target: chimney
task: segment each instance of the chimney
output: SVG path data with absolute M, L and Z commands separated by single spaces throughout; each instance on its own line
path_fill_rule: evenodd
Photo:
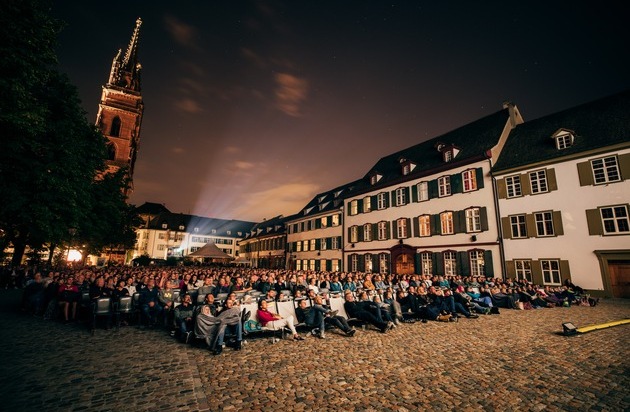
M 508 101 L 504 101 L 502 104 L 503 109 L 507 109 L 509 110 L 510 122 L 512 128 L 513 128 L 519 123 L 517 120 L 518 112 L 516 111 L 516 107 L 512 102 Z

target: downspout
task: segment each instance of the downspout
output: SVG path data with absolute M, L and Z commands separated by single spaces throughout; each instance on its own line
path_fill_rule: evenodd
M 340 272 L 346 272 L 346 266 L 345 268 L 346 258 L 345 236 L 346 230 L 346 224 L 344 210 L 344 206 L 342 205 L 339 209 L 341 213 L 341 225 L 342 227 L 341 244 L 337 246 L 341 246 L 342 260 L 341 258 L 340 267 Z
M 495 219 L 499 235 L 498 241 L 499 245 L 500 261 L 502 275 L 502 279 L 505 281 L 507 277 L 506 271 L 505 258 L 505 254 L 503 242 L 504 237 L 503 234 L 503 230 L 501 222 L 501 216 L 499 207 L 498 194 L 497 184 L 496 179 L 492 172 L 492 161 L 491 157 L 487 157 L 492 184 L 493 194 L 493 198 L 495 209 Z

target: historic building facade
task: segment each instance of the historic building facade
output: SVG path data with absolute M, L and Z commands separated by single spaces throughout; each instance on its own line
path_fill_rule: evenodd
M 493 170 L 497 185 L 498 202 L 501 213 L 501 232 L 505 250 L 506 276 L 510 278 L 523 278 L 538 284 L 559 285 L 568 280 L 586 289 L 597 291 L 606 296 L 630 297 L 630 92 L 625 92 L 518 125 L 512 132 L 502 154 Z
M 108 140 L 108 156 L 107 160 L 108 172 L 113 172 L 122 168 L 126 169 L 130 185 L 129 190 L 133 190 L 133 173 L 139 145 L 141 125 L 144 109 L 144 105 L 141 92 L 141 65 L 137 58 L 138 50 L 139 34 L 142 21 L 138 19 L 129 44 L 124 56 L 120 48 L 113 60 L 108 82 L 102 88 L 102 94 L 97 114 L 96 125 Z
M 243 239 L 238 242 L 239 254 L 239 259 L 234 263 L 240 263 L 253 266 L 257 268 L 278 269 L 284 269 L 287 257 L 286 218 L 281 215 L 253 225 L 250 230 L 246 233 Z

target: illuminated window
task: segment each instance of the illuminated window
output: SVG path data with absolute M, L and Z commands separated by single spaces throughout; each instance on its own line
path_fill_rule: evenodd
M 421 254 L 421 270 L 423 275 L 432 275 L 433 273 L 433 267 L 432 254 L 429 252 L 424 252 L 422 253 Z
M 471 276 L 480 276 L 484 275 L 485 266 L 484 255 L 483 251 L 479 250 L 474 250 L 469 253 L 470 265 L 470 272 Z
M 401 218 L 396 221 L 397 231 L 397 238 L 400 239 L 407 238 L 407 232 L 408 234 L 407 227 L 407 219 L 405 218 Z
M 465 210 L 466 224 L 466 230 L 468 233 L 473 232 L 477 232 L 481 231 L 481 223 L 480 208 L 471 208 Z
M 419 234 L 417 234 L 421 237 L 431 236 L 430 225 L 430 220 L 431 220 L 429 215 L 423 215 L 418 217 L 419 225 Z
M 451 212 L 444 212 L 440 214 L 441 228 L 441 234 L 444 235 L 449 234 L 453 234 L 454 232 L 453 217 L 453 213 Z
M 477 190 L 476 173 L 476 169 L 471 169 L 473 170 L 467 170 L 462 173 L 463 189 L 464 192 L 467 192 Z
M 371 210 L 371 199 L 368 195 L 368 197 L 363 198 L 363 212 L 365 213 L 369 213 Z
M 399 188 L 395 190 L 396 198 L 396 206 L 401 206 L 406 204 L 407 203 L 406 192 L 406 188 Z
M 450 251 L 446 251 L 443 253 L 444 267 L 445 275 L 450 276 L 456 275 L 456 252 Z
M 421 182 L 417 184 L 418 200 L 420 201 L 425 201 L 429 200 L 428 182 Z
M 372 225 L 368 223 L 363 225 L 363 237 L 364 241 L 371 241 L 372 239 Z
M 378 240 L 386 240 L 387 238 L 387 228 L 388 222 L 383 221 L 378 223 Z

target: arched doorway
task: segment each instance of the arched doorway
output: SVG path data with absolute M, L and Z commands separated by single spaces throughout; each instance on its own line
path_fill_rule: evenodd
M 404 244 L 400 244 L 391 248 L 392 266 L 392 272 L 396 274 L 411 274 L 415 273 L 415 248 Z

